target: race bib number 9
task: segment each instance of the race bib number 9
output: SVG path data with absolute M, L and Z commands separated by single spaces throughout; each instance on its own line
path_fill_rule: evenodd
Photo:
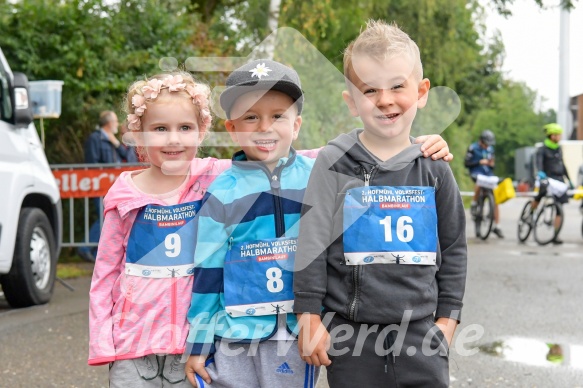
M 367 186 L 350 189 L 346 194 L 343 211 L 343 236 L 346 265 L 389 264 L 435 265 L 437 244 L 437 217 L 435 205 L 435 191 L 434 187 L 409 186 Z
M 226 258 L 224 266 L 224 294 L 226 310 L 231 317 L 269 315 L 292 312 L 293 306 L 293 270 L 295 255 L 297 248 L 297 238 L 279 238 L 241 243 L 232 246 Z
M 194 218 L 200 207 L 200 201 L 186 203 L 170 206 L 148 205 L 139 211 L 134 222 L 128 242 L 126 257 L 125 273 L 134 276 L 158 278 L 192 276 L 194 269 L 194 249 L 195 241 Z

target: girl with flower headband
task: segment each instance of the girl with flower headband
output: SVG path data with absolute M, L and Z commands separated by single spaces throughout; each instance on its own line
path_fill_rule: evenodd
M 150 163 L 147 169 L 122 173 L 104 199 L 104 223 L 90 290 L 90 338 L 89 365 L 110 364 L 110 386 L 160 387 L 170 385 L 177 387 L 192 387 L 184 375 L 184 366 L 180 361 L 188 331 L 186 316 L 191 298 L 193 274 L 194 226 L 193 219 L 199 208 L 203 195 L 215 176 L 230 165 L 230 161 L 196 158 L 197 148 L 210 127 L 211 121 L 208 98 L 211 91 L 207 86 L 196 82 L 189 73 L 159 74 L 147 80 L 135 82 L 129 89 L 127 97 L 128 127 L 131 131 L 124 136 L 124 141 L 135 143 L 141 159 Z
M 104 199 L 105 217 L 90 292 L 90 336 L 89 365 L 110 364 L 110 387 L 159 387 L 171 384 L 176 387 L 192 387 L 184 375 L 184 365 L 180 360 L 185 349 L 188 326 L 186 316 L 191 298 L 195 231 L 193 220 L 201 205 L 202 197 L 215 177 L 231 166 L 231 161 L 211 158 L 196 158 L 197 149 L 209 129 L 211 122 L 208 99 L 210 94 L 208 86 L 196 82 L 189 73 L 158 74 L 147 80 L 136 82 L 129 87 L 126 106 L 129 132 L 124 137 L 124 142 L 136 144 L 141 160 L 151 163 L 147 169 L 122 173 Z M 446 142 L 439 136 L 426 136 L 417 139 L 434 159 L 443 157 L 451 159 Z M 305 155 L 315 157 L 318 151 L 305 151 Z

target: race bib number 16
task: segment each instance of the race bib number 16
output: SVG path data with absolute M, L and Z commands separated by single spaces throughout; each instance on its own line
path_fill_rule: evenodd
M 434 187 L 412 186 L 365 186 L 349 190 L 345 197 L 343 212 L 344 233 L 343 237 L 345 257 L 347 265 L 390 264 L 435 265 L 437 244 L 437 217 L 435 205 L 435 191 Z

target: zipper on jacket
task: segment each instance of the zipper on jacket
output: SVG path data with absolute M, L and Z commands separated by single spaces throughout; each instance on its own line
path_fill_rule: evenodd
M 369 186 L 372 179 L 377 166 L 373 166 L 368 172 L 364 166 L 363 165 L 362 169 L 364 177 L 364 186 Z
M 350 304 L 349 311 L 349 317 L 351 320 L 355 320 L 355 313 L 356 305 L 358 301 L 360 292 L 359 287 L 360 286 L 359 281 L 360 266 L 357 265 L 353 267 L 352 274 L 352 279 L 354 291 L 354 296 Z M 364 186 L 369 186 L 372 179 L 377 166 L 372 166 L 368 172 L 363 165 L 362 168 L 364 179 Z
M 177 290 L 177 280 L 175 276 L 175 270 L 172 270 L 172 275 L 171 280 L 172 278 L 171 301 L 171 320 L 172 334 L 171 339 L 173 343 L 171 345 L 173 350 L 174 349 L 178 348 L 178 340 L 176 330 L 176 317 L 177 313 L 176 312 Z
M 360 269 L 358 265 L 357 265 L 353 267 L 352 274 L 352 279 L 354 290 L 354 296 L 351 302 L 349 312 L 349 319 L 354 321 L 355 319 L 355 311 L 357 300 L 358 302 L 360 292 L 359 287 L 359 269 Z
M 281 201 L 281 185 L 280 180 L 282 171 L 284 166 L 283 165 L 275 168 L 270 177 L 270 185 L 272 190 L 272 194 L 274 203 L 274 217 L 275 225 L 276 237 L 282 237 L 285 233 L 285 224 L 283 211 L 283 207 Z

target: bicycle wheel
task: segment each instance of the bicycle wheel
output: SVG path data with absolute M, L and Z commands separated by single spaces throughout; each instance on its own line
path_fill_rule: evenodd
M 535 241 L 541 245 L 549 244 L 557 236 L 561 229 L 563 221 L 561 206 L 553 201 L 541 205 L 543 206 L 537 214 L 534 224 L 534 235 Z M 555 228 L 555 220 L 557 216 L 561 216 L 561 223 L 558 228 Z
M 532 204 L 533 200 L 529 200 L 524 206 L 519 218 L 518 223 L 518 240 L 521 242 L 525 242 L 529 236 L 532 229 L 532 221 L 533 215 L 531 211 Z
M 476 235 L 483 240 L 487 239 L 491 232 L 494 219 L 494 200 L 493 195 L 491 191 L 482 191 L 481 195 L 478 200 L 478 205 L 476 218 L 475 222 L 476 228 Z

